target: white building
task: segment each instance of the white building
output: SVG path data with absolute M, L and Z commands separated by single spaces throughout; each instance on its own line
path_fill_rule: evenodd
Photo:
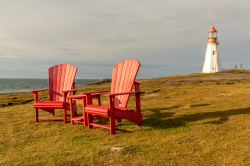
M 209 36 L 207 43 L 207 48 L 204 63 L 202 73 L 212 73 L 220 71 L 220 66 L 219 57 L 218 46 L 219 44 L 217 40 L 217 32 L 214 26 L 212 26 L 208 32 Z

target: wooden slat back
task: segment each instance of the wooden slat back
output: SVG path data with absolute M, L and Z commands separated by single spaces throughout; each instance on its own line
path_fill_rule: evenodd
M 73 66 L 75 65 L 67 64 L 59 64 L 61 65 L 56 65 L 51 67 L 48 69 L 49 75 L 49 84 L 50 100 L 53 101 L 63 101 L 63 90 L 71 90 L 73 85 L 77 70 L 77 67 Z
M 140 66 L 140 62 L 138 60 L 134 59 L 128 59 L 130 60 L 125 60 L 118 63 L 114 65 L 113 69 L 112 78 L 111 89 L 111 93 L 131 92 L 133 87 L 134 82 Z M 126 108 L 128 101 L 130 95 L 119 95 L 121 96 L 116 96 L 115 99 L 114 105 L 117 106 Z

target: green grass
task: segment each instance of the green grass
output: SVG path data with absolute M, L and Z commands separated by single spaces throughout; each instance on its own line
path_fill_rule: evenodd
M 101 128 L 96 128 L 89 130 L 85 127 L 79 124 L 72 126 L 68 122 L 65 126 L 62 121 L 48 121 L 44 120 L 34 124 L 34 115 L 32 103 L 22 104 L 0 108 L 0 165 L 203 165 L 250 165 L 250 102 L 249 98 L 250 94 L 250 80 L 228 80 L 228 79 L 204 81 L 194 80 L 178 80 L 183 78 L 200 77 L 206 77 L 206 74 L 195 74 L 186 76 L 177 76 L 138 80 L 141 84 L 141 88 L 143 92 L 141 100 L 143 119 L 143 126 L 140 128 L 133 123 L 125 120 L 117 126 L 117 135 L 109 136 L 109 131 Z M 104 83 L 102 84 L 92 84 L 79 91 L 87 91 L 105 89 L 109 89 L 110 83 Z M 111 152 L 109 149 L 113 146 L 118 146 L 125 147 L 125 150 Z M 134 102 L 130 101 L 129 107 L 134 108 Z M 78 103 L 79 112 L 81 112 L 81 105 Z M 56 114 L 61 115 L 62 111 L 58 110 Z M 24 97 L 19 96 L 21 100 L 25 101 Z M 28 98 L 31 94 L 23 94 Z M 104 104 L 108 103 L 104 97 Z M 2 101 L 5 96 L 1 96 Z M 233 74 L 238 74 L 241 72 L 237 72 Z M 41 111 L 41 114 L 46 114 Z

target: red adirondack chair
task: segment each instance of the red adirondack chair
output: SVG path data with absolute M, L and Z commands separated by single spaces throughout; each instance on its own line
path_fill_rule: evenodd
M 49 77 L 49 89 L 44 89 L 34 90 L 28 91 L 33 93 L 34 97 L 35 118 L 35 122 L 38 122 L 40 118 L 41 119 L 63 119 L 65 124 L 67 120 L 67 110 L 69 110 L 69 106 L 68 97 L 70 93 L 71 92 L 76 93 L 75 85 L 74 81 L 77 70 L 77 69 L 78 68 L 73 65 L 69 64 L 59 64 L 61 65 L 56 65 L 51 67 L 48 69 Z M 39 94 L 37 93 L 42 91 L 49 91 L 50 100 L 48 101 L 39 101 L 38 95 Z M 39 117 L 38 114 L 38 109 L 41 109 L 46 111 L 52 114 L 54 116 L 52 117 Z M 62 117 L 55 117 L 55 113 L 54 110 L 56 109 L 63 109 L 64 111 L 64 116 Z M 76 105 L 74 105 L 74 110 L 76 110 Z
M 84 109 L 85 113 L 87 114 L 88 126 L 89 129 L 95 126 L 105 128 L 110 130 L 110 135 L 115 134 L 115 120 L 121 121 L 121 119 L 127 119 L 136 122 L 139 127 L 142 122 L 142 117 L 140 103 L 140 96 L 139 83 L 135 82 L 135 79 L 139 69 L 140 65 L 139 61 L 134 59 L 122 61 L 114 65 L 113 70 L 111 87 L 111 91 L 104 91 L 83 93 L 81 94 L 86 94 L 87 98 L 87 103 Z M 94 105 L 92 102 L 92 95 L 90 94 L 97 93 L 103 93 L 105 92 L 112 92 L 109 94 L 104 95 L 109 98 L 109 102 L 108 106 L 104 106 Z M 109 118 L 109 125 L 105 125 L 98 123 L 93 122 L 94 116 L 103 116 Z M 135 94 L 136 104 L 136 111 L 127 108 L 128 101 L 131 94 Z M 136 90 L 132 92 L 133 84 Z

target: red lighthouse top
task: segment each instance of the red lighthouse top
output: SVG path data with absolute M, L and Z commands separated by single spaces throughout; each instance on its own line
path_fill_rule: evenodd
M 209 31 L 210 32 L 217 32 L 214 26 L 212 26 Z
M 217 31 L 213 25 L 209 30 L 208 32 L 209 34 L 208 43 L 217 43 Z

